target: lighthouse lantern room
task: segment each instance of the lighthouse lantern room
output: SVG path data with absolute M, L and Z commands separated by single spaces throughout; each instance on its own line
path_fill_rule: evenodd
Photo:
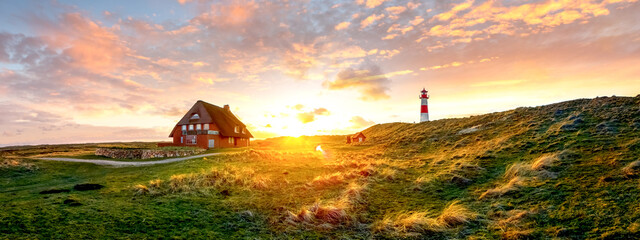
M 425 88 L 424 87 L 419 97 L 421 100 L 421 105 L 420 122 L 430 121 L 429 120 L 428 105 L 428 101 L 429 97 L 427 93 L 429 92 L 425 90 Z

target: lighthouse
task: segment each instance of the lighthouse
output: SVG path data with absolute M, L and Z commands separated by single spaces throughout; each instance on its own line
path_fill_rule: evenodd
M 429 92 L 425 90 L 425 88 L 424 87 L 419 97 L 421 100 L 421 105 L 420 122 L 422 122 L 429 121 L 428 106 L 428 101 L 429 97 L 427 93 Z

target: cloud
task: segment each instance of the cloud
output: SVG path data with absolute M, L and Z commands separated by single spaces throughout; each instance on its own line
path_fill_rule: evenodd
M 325 108 L 317 108 L 312 111 L 302 112 L 296 114 L 297 118 L 300 122 L 304 124 L 312 122 L 316 120 L 316 116 L 325 116 L 330 115 L 330 112 Z M 303 105 L 299 104 L 296 105 L 292 107 L 300 112 L 304 107 Z
M 385 10 L 393 14 L 397 15 L 403 13 L 405 10 L 406 12 L 406 7 L 402 6 L 391 6 L 393 7 L 389 7 L 385 8 Z
M 341 30 L 345 29 L 349 27 L 351 23 L 346 21 L 340 23 L 335 26 L 335 30 Z
M 353 89 L 357 89 L 361 94 L 361 99 L 366 100 L 377 100 L 386 99 L 390 97 L 387 92 L 389 91 L 389 85 L 391 82 L 383 73 L 379 66 L 372 64 L 363 64 L 358 69 L 348 68 L 338 73 L 334 81 L 327 81 L 323 82 L 323 86 L 330 90 Z
M 375 122 L 367 120 L 360 116 L 355 116 L 350 119 L 351 125 L 352 123 L 352 128 L 356 129 L 360 129 L 366 127 L 368 127 L 375 124 Z
M 62 15 L 60 20 L 60 27 L 51 32 L 51 38 L 47 38 L 50 45 L 63 50 L 63 54 L 69 57 L 72 65 L 83 68 L 94 73 L 103 73 L 112 71 L 123 66 L 125 56 L 133 53 L 128 47 L 123 44 L 119 37 L 108 29 L 102 27 L 95 22 L 77 13 L 68 13 Z
M 328 115 L 331 113 L 325 108 L 318 108 L 314 110 L 314 114 L 319 115 Z
M 367 8 L 374 8 L 380 5 L 386 1 L 387 0 L 366 0 L 366 4 L 365 4 Z
M 436 65 L 428 67 L 423 67 L 419 69 L 423 71 L 443 69 L 453 67 L 457 67 L 461 66 L 465 64 L 484 63 L 487 62 L 492 61 L 499 58 L 500 57 L 491 57 L 489 58 L 483 58 L 476 61 L 477 60 L 470 60 L 466 62 L 456 61 L 455 61 L 441 65 Z
M 496 35 L 515 35 L 525 36 L 532 34 L 548 32 L 557 26 L 570 24 L 575 22 L 584 23 L 595 17 L 609 14 L 610 5 L 633 2 L 637 0 L 623 0 L 610 2 L 606 1 L 600 3 L 588 1 L 579 3 L 570 1 L 547 1 L 519 4 L 510 4 L 506 7 L 501 1 L 487 1 L 476 4 L 472 0 L 452 5 L 449 11 L 442 12 L 432 17 L 431 21 L 438 24 L 430 28 L 417 42 L 429 37 L 449 37 L 449 44 L 462 43 L 467 43 L 474 40 L 484 40 Z
M 206 83 L 210 85 L 214 84 L 216 82 L 221 82 L 229 80 L 227 79 L 217 77 L 215 73 L 207 72 L 199 72 L 197 73 L 192 73 L 191 76 L 191 80 L 199 82 Z
M 315 119 L 315 115 L 313 113 L 309 112 L 304 112 L 306 113 L 298 113 L 297 116 L 298 120 L 303 123 L 305 124 L 311 122 L 313 122 Z
M 380 14 L 376 15 L 377 14 L 373 14 L 369 16 L 368 17 L 361 21 L 360 26 L 361 24 L 361 29 L 363 29 L 370 25 L 371 24 L 383 18 L 384 18 L 385 15 L 384 14 Z
M 304 107 L 305 106 L 301 104 L 297 104 L 295 105 L 291 108 L 298 110 L 302 110 Z
M 525 80 L 503 80 L 501 81 L 491 81 L 475 83 L 470 86 L 475 87 L 490 87 L 497 86 L 516 85 L 527 81 Z

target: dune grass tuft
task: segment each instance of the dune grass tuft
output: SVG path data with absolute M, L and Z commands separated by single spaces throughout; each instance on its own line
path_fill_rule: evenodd
M 404 236 L 409 236 L 417 234 L 422 234 L 432 232 L 441 232 L 470 222 L 478 217 L 478 215 L 460 204 L 459 201 L 453 201 L 443 210 L 441 214 L 436 217 L 430 217 L 430 213 L 426 211 L 419 211 L 403 212 L 385 216 L 381 221 L 374 223 L 373 227 L 373 231 L 386 233 L 391 235 Z
M 149 193 L 153 194 L 164 193 L 176 193 L 180 192 L 185 193 L 203 191 L 212 188 L 218 188 L 231 185 L 252 189 L 264 189 L 268 188 L 271 180 L 268 176 L 256 175 L 254 170 L 246 168 L 241 169 L 231 168 L 224 169 L 213 169 L 197 173 L 180 174 L 172 175 L 166 183 L 162 179 L 151 180 L 148 185 L 136 185 L 133 190 L 137 193 Z M 142 187 L 147 188 L 147 190 L 142 190 Z
M 640 175 L 640 160 L 637 160 L 630 163 L 624 167 L 622 169 L 623 174 L 628 177 L 636 177 Z
M 488 198 L 493 197 L 499 197 L 508 193 L 512 191 L 514 191 L 525 185 L 525 178 L 515 176 L 517 177 L 514 177 L 507 183 L 498 187 L 486 190 L 485 192 L 481 194 L 480 199 Z
M 148 189 L 145 185 L 139 184 L 135 186 L 134 185 L 134 190 L 136 195 L 142 195 L 149 194 L 149 187 Z
M 314 205 L 308 208 L 302 208 L 299 212 L 295 213 L 290 211 L 287 214 L 286 221 L 294 224 L 299 223 L 318 226 L 322 228 L 332 228 L 336 225 L 341 224 L 345 224 L 349 223 L 352 219 L 352 217 L 348 215 L 343 207 L 332 205 L 322 205 L 316 202 Z
M 471 220 L 475 220 L 478 215 L 460 204 L 459 201 L 454 201 L 448 205 L 437 219 L 440 224 L 447 227 L 454 227 L 463 224 L 467 223 Z
M 383 168 L 378 174 L 378 175 L 381 179 L 388 180 L 395 180 L 396 170 L 386 167 L 388 168 Z

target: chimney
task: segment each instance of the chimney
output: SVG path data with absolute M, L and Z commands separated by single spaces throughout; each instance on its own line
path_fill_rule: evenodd
M 228 104 L 226 104 L 226 106 L 225 104 L 223 108 L 227 111 L 230 111 L 230 108 Z

